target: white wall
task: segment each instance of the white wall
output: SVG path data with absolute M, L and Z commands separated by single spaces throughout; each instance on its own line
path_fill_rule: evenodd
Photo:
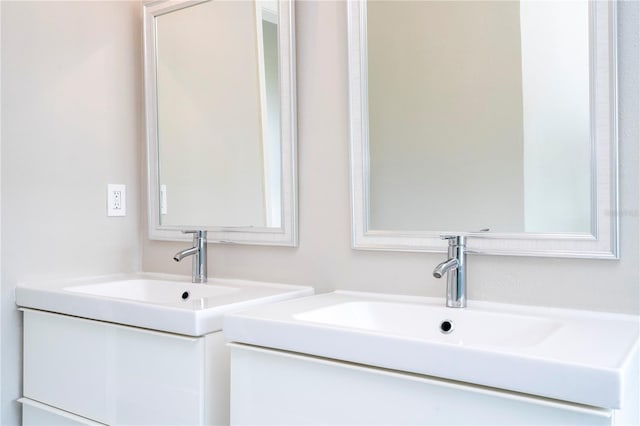
M 2 416 L 0 423 L 6 425 L 18 424 L 18 404 L 14 402 L 21 392 L 21 316 L 14 305 L 14 286 L 24 280 L 66 276 L 80 276 L 140 270 L 140 184 L 142 180 L 143 117 L 141 7 L 140 2 L 23 2 L 1 1 L 2 58 L 2 241 L 1 340 Z M 127 218 L 106 218 L 106 187 L 108 183 L 127 183 Z
M 297 32 L 300 244 L 298 248 L 286 248 L 219 245 L 209 245 L 209 274 L 218 277 L 234 277 L 312 285 L 319 291 L 343 289 L 440 296 L 445 295 L 445 282 L 431 277 L 431 270 L 444 256 L 439 254 L 402 253 L 357 251 L 350 248 L 348 137 L 348 112 L 346 10 L 344 2 L 320 1 L 296 2 Z M 469 256 L 469 295 L 471 299 L 623 312 L 640 313 L 639 251 L 638 126 L 638 36 L 639 28 L 638 2 L 620 2 L 620 66 L 621 259 L 617 261 L 486 256 Z M 190 265 L 171 262 L 171 256 L 185 244 L 152 241 L 144 239 L 143 266 L 145 270 L 190 274 Z

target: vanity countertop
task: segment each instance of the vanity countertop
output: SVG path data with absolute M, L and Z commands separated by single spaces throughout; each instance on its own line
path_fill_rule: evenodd
M 471 301 L 465 309 L 445 308 L 443 299 L 338 291 L 326 294 L 257 307 L 225 316 L 224 334 L 228 341 L 271 348 L 496 388 L 609 409 L 619 408 L 637 384 L 637 379 L 626 379 L 638 375 L 639 316 Z
M 232 279 L 210 278 L 207 284 L 192 284 L 190 277 L 162 274 L 139 273 L 21 283 L 15 289 L 16 304 L 20 307 L 36 309 L 86 318 L 193 336 L 198 336 L 222 330 L 223 315 L 229 312 L 259 304 L 312 295 L 314 290 L 310 287 Z

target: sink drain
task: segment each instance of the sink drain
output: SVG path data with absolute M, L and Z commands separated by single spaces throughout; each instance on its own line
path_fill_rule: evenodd
M 188 291 L 184 291 L 181 296 L 181 297 L 183 300 L 187 300 L 189 298 L 190 294 Z
M 454 327 L 453 321 L 448 319 L 443 321 L 442 321 L 440 325 L 440 329 L 441 333 L 445 334 L 449 334 L 453 331 Z

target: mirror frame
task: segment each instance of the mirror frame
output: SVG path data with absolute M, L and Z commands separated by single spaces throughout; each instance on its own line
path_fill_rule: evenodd
M 616 1 L 589 0 L 590 32 L 590 88 L 591 110 L 592 182 L 592 233 L 485 233 L 463 232 L 459 230 L 411 231 L 369 230 L 368 215 L 368 179 L 369 175 L 368 138 L 368 112 L 366 0 L 347 0 L 348 16 L 348 33 L 351 186 L 352 244 L 353 249 L 430 252 L 447 252 L 447 243 L 439 238 L 443 234 L 462 234 L 479 238 L 470 238 L 467 244 L 470 252 L 481 254 L 581 258 L 619 259 L 618 192 L 617 77 L 617 40 Z
M 259 227 L 207 226 L 203 228 L 208 231 L 208 242 L 287 246 L 298 246 L 297 223 L 297 133 L 295 74 L 294 0 L 277 0 L 278 8 L 278 41 L 281 118 L 281 159 L 282 213 L 281 228 Z M 160 216 L 160 196 L 158 162 L 159 158 L 158 143 L 156 60 L 156 17 L 181 9 L 214 0 L 156 0 L 143 5 L 145 90 L 147 157 L 147 174 L 148 228 L 149 238 L 155 240 L 190 241 L 191 237 L 178 232 L 186 228 L 182 226 L 161 225 Z

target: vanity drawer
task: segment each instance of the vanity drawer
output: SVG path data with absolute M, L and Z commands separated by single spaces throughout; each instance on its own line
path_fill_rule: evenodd
M 48 406 L 26 398 L 21 398 L 17 401 L 22 404 L 22 426 L 103 426 L 103 423 L 98 423 L 82 417 Z
M 231 425 L 366 425 L 503 425 L 610 426 L 614 423 L 613 412 L 608 410 L 429 377 L 348 363 L 298 354 L 231 343 Z
M 226 397 L 214 394 L 211 383 L 223 383 L 229 379 L 224 372 L 225 354 L 216 352 L 217 347 L 224 348 L 222 333 L 215 333 L 202 337 L 191 337 L 154 331 L 32 310 L 24 310 L 24 396 L 98 422 L 112 425 L 123 424 L 149 425 L 176 424 L 185 425 L 224 422 L 228 409 L 224 406 Z M 224 419 L 212 420 L 211 409 Z

